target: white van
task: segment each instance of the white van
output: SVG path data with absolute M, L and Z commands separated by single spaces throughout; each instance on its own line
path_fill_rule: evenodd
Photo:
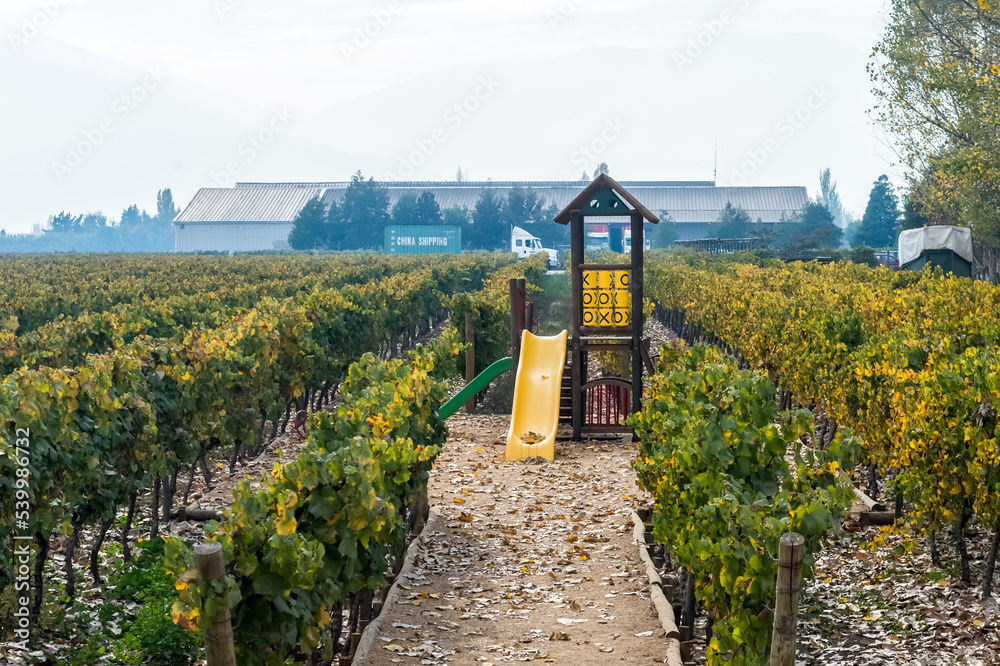
M 543 248 L 540 239 L 532 235 L 522 228 L 515 226 L 512 231 L 511 244 L 511 251 L 518 255 L 521 260 L 539 253 L 547 253 L 549 257 L 548 265 L 550 269 L 558 269 L 561 267 L 558 259 L 557 252 L 553 249 Z
M 623 229 L 623 253 L 630 253 L 632 248 L 631 237 L 631 227 Z M 643 248 L 645 250 L 651 250 L 652 246 L 651 238 L 644 237 Z

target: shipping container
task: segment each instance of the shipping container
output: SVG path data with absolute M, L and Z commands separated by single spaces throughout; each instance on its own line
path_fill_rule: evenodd
M 435 226 L 388 226 L 385 230 L 385 253 L 390 254 L 435 254 L 444 253 L 459 254 L 461 250 L 461 229 L 457 227 Z

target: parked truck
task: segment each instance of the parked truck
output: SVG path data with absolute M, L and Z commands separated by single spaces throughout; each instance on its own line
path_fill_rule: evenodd
M 534 236 L 522 228 L 515 226 L 512 231 L 511 246 L 511 251 L 518 255 L 518 257 L 522 259 L 541 253 L 547 253 L 549 258 L 548 263 L 550 269 L 558 269 L 561 267 L 556 250 L 552 249 L 544 248 L 540 239 Z

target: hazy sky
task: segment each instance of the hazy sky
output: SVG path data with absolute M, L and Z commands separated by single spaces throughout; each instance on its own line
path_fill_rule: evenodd
M 103 57 L 140 68 L 156 62 L 167 67 L 171 73 L 264 106 L 293 101 L 300 111 L 318 111 L 351 97 L 437 70 L 478 62 L 530 62 L 568 54 L 587 46 L 683 47 L 728 9 L 735 19 L 725 30 L 762 37 L 783 33 L 823 33 L 867 50 L 875 44 L 882 28 L 883 0 L 279 0 L 34 0 L 2 0 L 0 18 L 16 25 L 39 11 L 39 6 L 52 2 L 60 8 L 44 30 L 46 35 L 78 46 Z M 377 32 L 371 47 L 349 61 L 344 51 L 380 12 L 391 17 Z
M 432 74 L 481 63 L 516 65 L 544 63 L 597 47 L 665 50 L 677 62 L 691 53 L 699 39 L 710 51 L 718 41 L 734 37 L 765 48 L 777 39 L 791 35 L 825 37 L 866 55 L 878 39 L 884 24 L 885 2 L 874 0 L 280 0 L 2 0 L 0 10 L 0 35 L 6 32 L 7 59 L 0 59 L 0 67 L 19 68 L 20 59 L 39 59 L 48 41 L 72 45 L 113 63 L 137 70 L 155 66 L 168 71 L 172 80 L 183 80 L 264 109 L 290 107 L 300 114 L 318 114 L 348 102 Z M 864 174 L 840 174 L 841 188 L 850 208 L 861 209 L 875 173 L 869 173 L 885 150 L 876 128 L 867 126 Z M 806 177 L 776 182 L 752 181 L 748 184 L 815 185 L 814 165 L 809 163 Z M 663 86 L 665 63 L 659 62 L 643 73 L 650 87 Z M 743 153 L 726 156 L 727 144 L 720 146 L 720 182 L 730 162 L 737 165 Z M 11 35 L 24 34 L 25 26 L 38 27 L 41 37 L 16 46 Z M 115 200 L 148 202 L 150 192 L 117 193 Z M 490 162 L 478 155 L 472 177 L 491 175 Z M 60 209 L 91 204 L 66 195 L 51 207 Z M 0 102 L 0 121 L 6 106 L 32 103 L 9 97 Z M 740 53 L 741 66 L 754 63 L 755 48 Z M 0 223 L 25 228 L 31 221 L 18 216 Z M 704 163 L 691 169 L 690 179 L 708 177 Z M 864 68 L 852 73 L 859 85 L 868 86 Z M 644 165 L 635 163 L 627 176 L 642 178 Z M 446 167 L 427 176 L 451 177 L 454 165 Z M 849 113 L 864 116 L 865 104 L 859 101 Z M 717 129 L 693 126 L 695 133 L 709 135 Z M 43 78 L 32 82 L 33 87 L 51 85 Z M 542 177 L 537 173 L 524 173 L 525 179 Z M 767 104 L 767 100 L 744 100 L 752 104 Z

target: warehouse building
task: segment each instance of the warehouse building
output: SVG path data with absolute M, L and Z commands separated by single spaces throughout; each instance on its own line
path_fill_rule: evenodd
M 253 251 L 285 248 L 295 218 L 308 201 L 318 197 L 328 204 L 332 201 L 341 202 L 350 182 L 322 182 L 318 183 L 239 183 L 231 189 L 207 188 L 200 190 L 175 220 L 175 252 L 210 251 Z M 713 181 L 623 181 L 623 185 L 651 210 L 676 222 L 679 241 L 706 238 L 709 225 L 717 219 L 728 203 L 745 210 L 755 222 L 770 226 L 801 211 L 808 202 L 806 187 L 718 187 Z M 578 195 L 587 183 L 558 181 L 484 182 L 420 181 L 380 183 L 387 189 L 391 206 L 405 194 L 433 193 L 442 210 L 454 207 L 474 208 L 481 191 L 489 187 L 502 196 L 517 186 L 536 192 L 545 202 L 545 206 L 562 209 Z

